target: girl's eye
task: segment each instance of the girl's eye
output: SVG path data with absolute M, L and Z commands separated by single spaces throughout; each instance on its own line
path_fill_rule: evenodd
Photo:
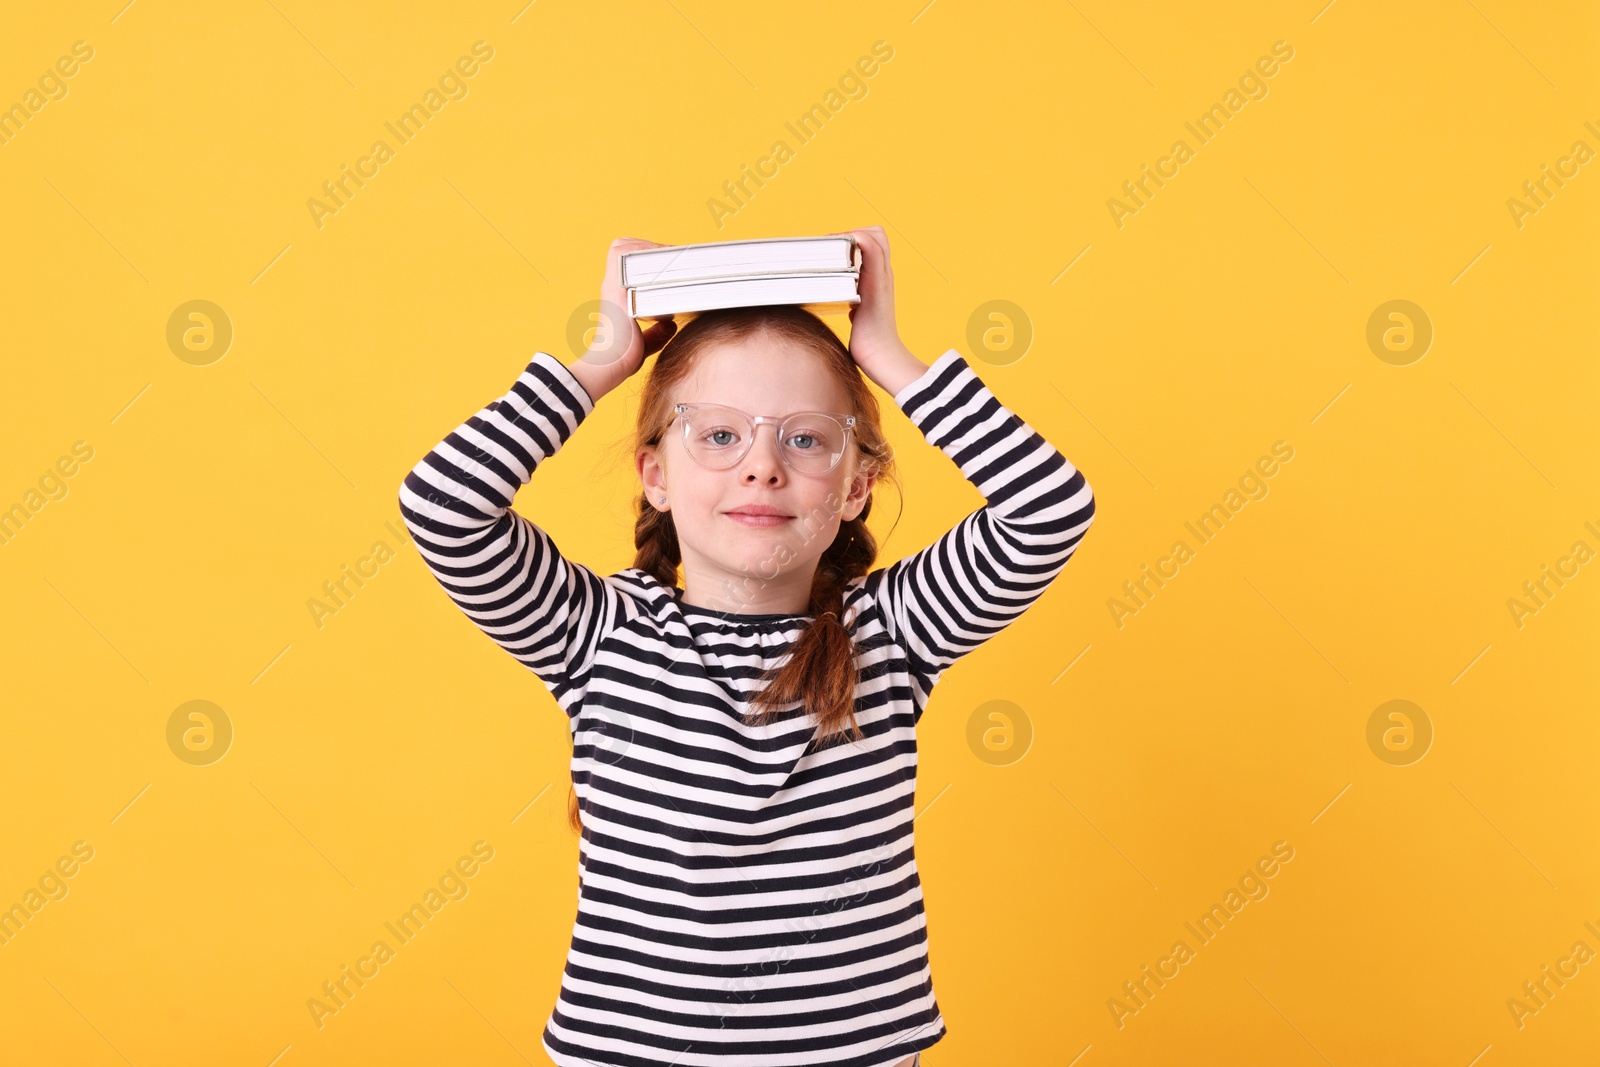
M 792 435 L 790 439 L 791 443 L 797 441 L 810 443 L 804 443 L 798 446 L 799 450 L 809 450 L 816 447 L 815 443 L 817 439 L 814 435 L 806 433 Z
M 723 429 L 711 430 L 704 436 L 710 443 L 719 447 L 724 447 L 732 443 L 732 440 L 738 436 L 731 430 Z M 724 435 L 729 439 L 723 440 L 718 440 L 718 435 Z

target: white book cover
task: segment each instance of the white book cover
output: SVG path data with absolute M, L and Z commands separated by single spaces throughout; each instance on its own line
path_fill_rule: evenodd
M 620 258 L 621 284 L 626 288 L 755 275 L 854 272 L 859 273 L 862 255 L 853 234 L 785 237 L 712 242 L 645 249 L 624 253 Z

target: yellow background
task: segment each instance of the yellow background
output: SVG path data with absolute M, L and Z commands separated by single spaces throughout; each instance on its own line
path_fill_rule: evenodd
M 95 54 L 0 152 L 5 228 L 0 508 L 19 503 L 80 439 L 95 453 L 0 551 L 5 667 L 0 905 L 19 900 L 80 839 L 95 853 L 0 953 L 4 1062 L 173 1064 L 538 1063 L 575 913 L 576 841 L 564 825 L 567 725 L 543 686 L 469 624 L 390 527 L 403 474 L 455 425 L 506 390 L 536 348 L 570 360 L 568 316 L 596 295 L 608 241 L 626 234 L 671 243 L 886 227 L 893 250 L 902 338 L 926 362 L 958 346 L 999 396 L 1084 470 L 1099 517 L 1061 579 L 1013 629 L 947 674 L 922 721 L 918 832 L 936 990 L 949 1030 L 925 1064 L 1572 1064 L 1600 1057 L 1600 963 L 1591 962 L 1519 1028 L 1505 1002 L 1600 927 L 1594 663 L 1600 566 L 1591 561 L 1519 629 L 1506 603 L 1580 540 L 1600 550 L 1594 321 L 1600 163 L 1590 162 L 1519 228 L 1506 202 L 1600 125 L 1595 8 L 1579 3 L 1108 4 L 810 3 L 784 10 L 714 3 L 222 4 L 111 1 L 8 8 L 0 38 L 0 104 L 19 100 L 78 39 Z M 621 453 L 636 387 L 605 401 L 516 504 L 574 557 L 606 573 L 631 564 L 632 469 Z M 496 850 L 469 887 L 319 1030 L 306 1005 L 480 839 Z M 924 546 L 982 501 L 885 399 L 908 490 L 884 563 Z M 1120 1029 L 1107 1006 L 1280 839 L 1296 850 L 1269 887 Z M 1120 629 L 1106 606 L 1280 439 L 1296 452 L 1229 526 Z M 305 206 L 480 39 L 495 56 L 320 229 Z M 1436 735 L 1421 761 L 1394 767 L 1367 748 L 1367 719 L 1391 698 L 1420 705 Z M 224 759 L 192 767 L 167 747 L 168 717 L 196 698 L 224 708 L 236 734 Z M 167 318 L 192 298 L 219 304 L 235 329 L 224 358 L 194 367 L 167 347 Z M 1395 298 L 1423 308 L 1435 337 L 1420 361 L 1390 366 L 1366 345 L 1368 317 Z M 991 699 L 1023 708 L 1035 737 L 1022 760 L 994 767 L 967 746 L 968 718 Z M 1024 309 L 1035 336 L 1022 360 L 985 360 L 966 340 L 973 310 L 1001 298 Z M 1295 51 L 1210 145 L 1184 130 L 1280 39 Z M 785 129 L 881 39 L 895 52 L 808 145 Z M 1106 203 L 1182 137 L 1197 155 L 1120 229 Z M 318 629 L 306 602 L 380 540 L 399 554 Z M 719 229 L 706 202 L 782 138 L 795 156 Z M 890 494 L 873 517 L 885 534 L 899 507 Z

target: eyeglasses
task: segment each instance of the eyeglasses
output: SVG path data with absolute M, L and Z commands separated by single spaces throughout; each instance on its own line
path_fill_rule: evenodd
M 824 474 L 834 469 L 843 456 L 857 420 L 855 415 L 817 412 L 797 412 L 782 418 L 770 416 L 752 416 L 738 409 L 722 405 L 679 403 L 674 406 L 674 420 L 682 418 L 686 450 L 697 463 L 710 469 L 727 469 L 745 458 L 754 440 L 755 428 L 763 424 L 772 424 L 776 430 L 783 462 L 793 470 L 806 474 Z

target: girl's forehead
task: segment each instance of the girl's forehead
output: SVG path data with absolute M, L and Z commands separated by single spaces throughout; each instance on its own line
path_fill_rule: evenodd
M 732 406 L 751 414 L 783 415 L 801 411 L 849 412 L 852 407 L 847 390 L 817 355 L 792 345 L 761 340 L 724 344 L 703 352 L 690 373 L 679 385 L 674 401 Z

